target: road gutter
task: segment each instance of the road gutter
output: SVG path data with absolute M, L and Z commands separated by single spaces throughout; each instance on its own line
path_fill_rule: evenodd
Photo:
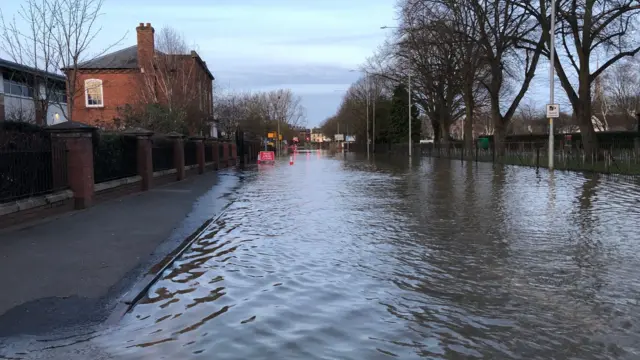
M 231 204 L 231 201 L 223 207 L 218 215 L 206 221 L 195 231 L 189 236 L 173 251 L 173 255 L 169 255 L 157 264 L 158 265 L 165 262 L 163 266 L 157 271 L 153 272 L 153 269 L 132 287 L 119 301 L 111 315 L 110 315 L 104 324 L 110 325 L 114 325 L 120 322 L 123 317 L 134 308 L 137 303 L 147 294 L 149 290 L 162 276 L 165 271 L 174 264 L 176 260 L 182 256 L 200 237 L 205 230 L 213 223 L 217 221 L 226 211 Z

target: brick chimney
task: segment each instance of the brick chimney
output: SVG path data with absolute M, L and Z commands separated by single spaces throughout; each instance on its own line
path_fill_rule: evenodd
M 150 23 L 140 23 L 136 29 L 137 35 L 137 47 L 138 65 L 142 73 L 149 71 L 153 69 L 153 61 L 155 52 L 154 37 L 154 30 Z

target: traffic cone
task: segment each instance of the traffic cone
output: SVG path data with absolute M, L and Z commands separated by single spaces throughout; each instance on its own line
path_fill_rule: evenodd
M 293 165 L 293 156 L 290 156 L 290 159 L 289 164 L 292 165 Z

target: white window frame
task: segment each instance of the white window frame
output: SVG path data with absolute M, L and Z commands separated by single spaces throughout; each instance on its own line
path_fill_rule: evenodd
M 91 78 L 93 79 L 88 79 L 84 80 L 85 100 L 85 106 L 88 108 L 100 108 L 104 107 L 104 98 L 103 85 L 103 81 L 100 79 L 95 79 Z M 88 97 L 89 96 L 87 84 L 89 82 L 99 82 L 100 93 L 101 95 L 100 104 L 89 104 Z

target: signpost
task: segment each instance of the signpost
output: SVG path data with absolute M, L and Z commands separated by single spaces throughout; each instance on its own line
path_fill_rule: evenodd
M 265 163 L 275 164 L 275 153 L 272 151 L 260 151 L 259 153 L 258 160 L 258 164 Z
M 342 134 L 335 134 L 334 136 L 334 140 L 337 141 L 344 141 L 344 135 Z
M 559 118 L 560 113 L 559 108 L 560 107 L 556 104 L 548 104 L 546 107 L 547 118 Z

